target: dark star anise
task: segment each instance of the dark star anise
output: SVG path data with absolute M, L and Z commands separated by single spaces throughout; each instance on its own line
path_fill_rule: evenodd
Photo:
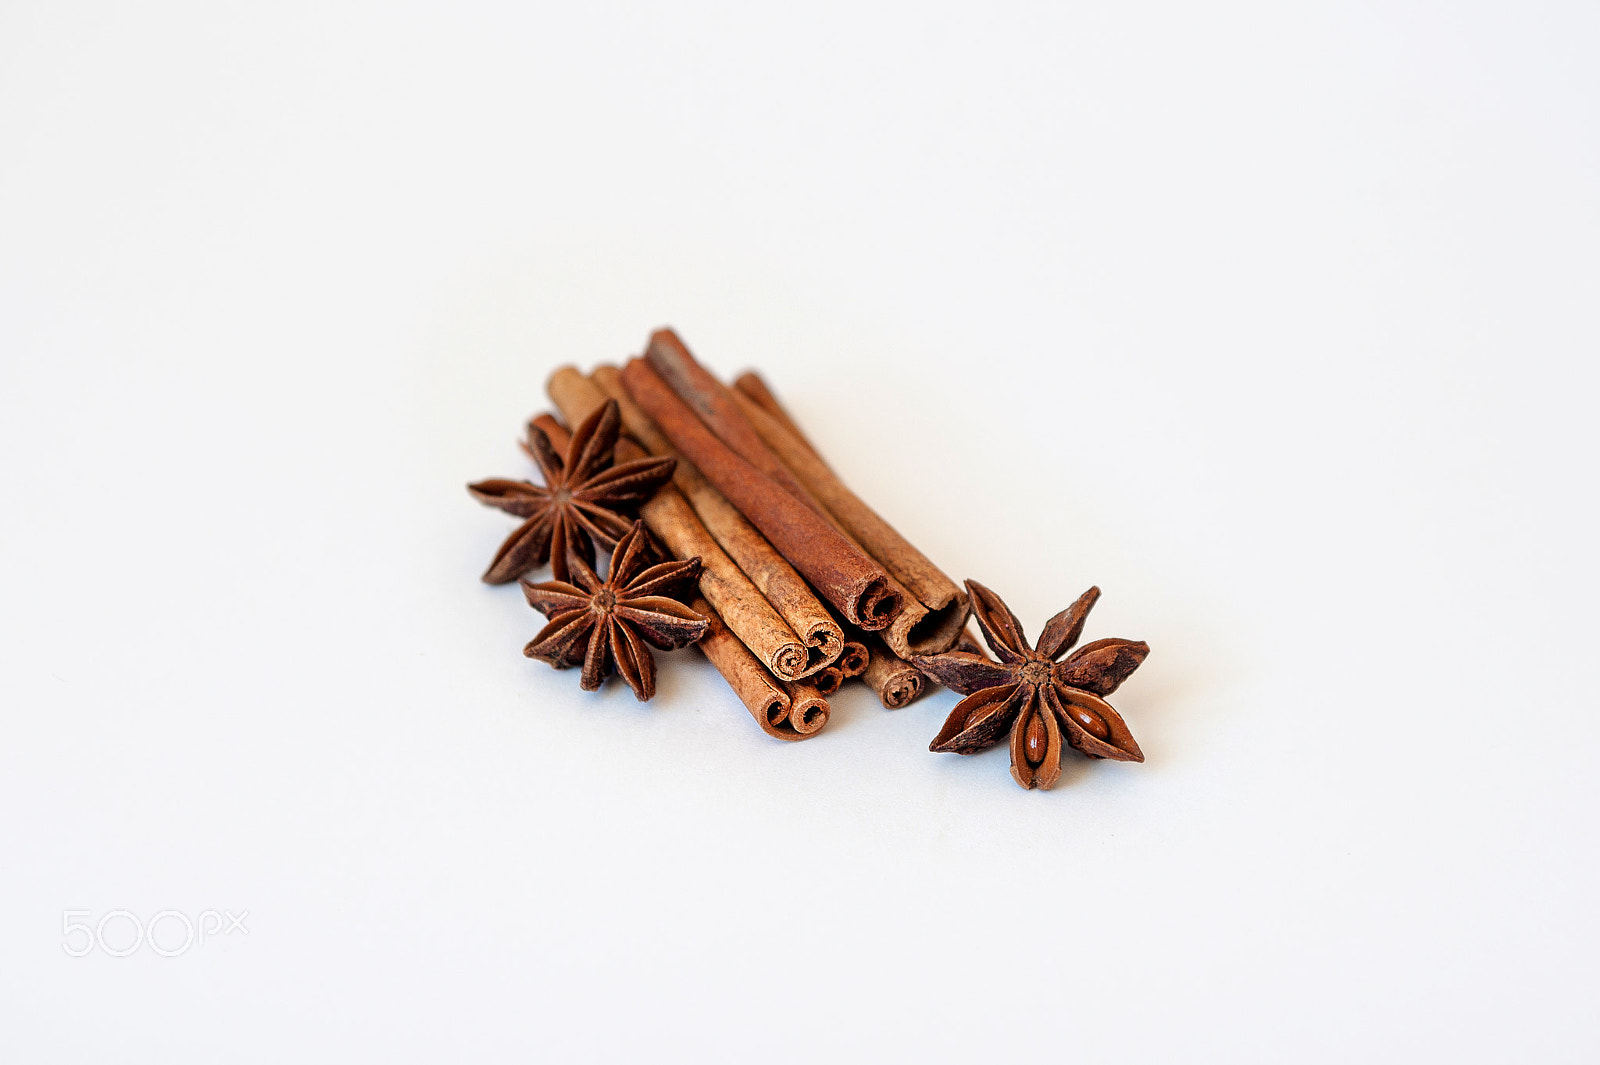
M 680 648 L 700 639 L 709 620 L 670 596 L 692 590 L 701 570 L 699 557 L 647 566 L 642 523 L 636 522 L 616 543 L 605 582 L 579 557 L 572 560 L 572 581 L 556 580 L 536 584 L 521 582 L 529 604 L 549 617 L 549 623 L 525 648 L 524 653 L 561 669 L 582 665 L 581 688 L 593 691 L 614 671 L 620 674 L 640 701 L 651 699 L 655 690 L 655 664 L 646 643 L 664 651 Z
M 620 428 L 618 404 L 611 399 L 576 427 L 563 457 L 557 453 L 547 434 L 535 424 L 529 426 L 526 449 L 540 467 L 545 485 L 497 478 L 467 486 L 472 495 L 480 501 L 526 519 L 500 546 L 482 580 L 494 584 L 508 583 L 549 559 L 556 580 L 570 580 L 572 560 L 582 560 L 591 571 L 596 563 L 596 543 L 612 547 L 629 529 L 633 520 L 620 514 L 646 500 L 673 475 L 675 458 L 646 458 L 613 466 L 613 455 Z
M 1025 788 L 1051 788 L 1059 778 L 1063 742 L 1091 757 L 1142 762 L 1144 756 L 1118 713 L 1104 700 L 1136 669 L 1150 651 L 1147 643 L 1107 638 L 1085 645 L 1061 663 L 1055 661 L 1078 640 L 1089 612 L 1101 592 L 1094 586 L 1045 625 L 1036 650 L 1029 644 L 1017 619 L 996 594 L 975 581 L 967 580 L 974 616 L 998 663 L 968 650 L 912 658 L 914 664 L 966 698 L 957 704 L 930 746 L 930 751 L 974 754 L 993 745 L 1009 731 L 1013 778 Z

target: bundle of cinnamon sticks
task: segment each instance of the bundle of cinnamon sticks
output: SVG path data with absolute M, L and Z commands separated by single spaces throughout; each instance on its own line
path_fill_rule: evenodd
M 1061 778 L 1063 753 L 1069 749 L 1095 760 L 1142 762 L 1145 756 L 1119 713 L 1107 700 L 1149 655 L 1148 643 L 1111 636 L 1077 646 L 1101 589 L 1091 587 L 1046 623 L 1034 642 L 1001 597 L 974 579 L 959 587 L 841 482 L 759 377 L 747 372 L 727 386 L 703 368 L 670 329 L 653 333 L 642 356 L 586 373 L 568 365 L 553 373 L 546 386 L 565 423 L 548 413 L 531 420 L 524 448 L 544 474 L 544 485 L 495 478 L 467 486 L 476 499 L 523 519 L 494 555 L 483 580 L 507 584 L 549 561 L 553 580 L 520 583 L 530 605 L 548 620 L 523 652 L 558 669 L 582 668 L 580 687 L 592 691 L 616 674 L 644 701 L 656 692 L 652 652 L 697 644 L 766 734 L 790 742 L 818 734 L 830 717 L 829 696 L 857 677 L 891 710 L 907 705 L 936 681 L 963 695 L 930 743 L 929 751 L 971 755 L 1007 741 L 1013 779 L 1025 789 L 1050 789 Z M 965 628 L 969 615 L 976 619 L 992 659 Z
M 619 464 L 651 456 L 676 459 L 671 481 L 638 507 L 638 515 L 659 544 L 676 559 L 700 559 L 698 594 L 691 607 L 710 622 L 697 644 L 767 734 L 790 741 L 817 734 L 829 717 L 828 699 L 845 681 L 860 678 L 890 710 L 909 704 L 932 682 L 905 659 L 948 651 L 962 639 L 970 608 L 967 594 L 850 490 L 824 461 L 758 375 L 747 372 L 727 386 L 700 365 L 675 333 L 665 328 L 652 335 L 642 357 L 584 372 L 570 365 L 553 372 L 546 388 L 565 425 L 547 417 L 535 420 L 557 441 L 613 400 L 619 408 L 622 432 L 614 458 Z

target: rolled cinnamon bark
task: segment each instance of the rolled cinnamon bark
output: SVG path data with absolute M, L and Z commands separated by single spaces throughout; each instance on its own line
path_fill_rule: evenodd
M 895 655 L 879 640 L 868 636 L 870 659 L 863 677 L 864 682 L 875 692 L 886 709 L 900 709 L 917 698 L 927 690 L 929 683 L 922 673 L 909 663 Z
M 713 434 L 646 362 L 635 358 L 622 370 L 622 381 L 629 395 L 659 427 L 677 451 L 690 461 L 847 620 L 867 631 L 881 630 L 893 621 L 903 608 L 902 598 L 891 590 L 889 575 L 800 498 L 763 473 Z
M 696 361 L 673 331 L 667 328 L 653 333 L 644 357 L 694 413 L 729 448 L 807 504 L 890 575 L 889 589 L 902 594 L 903 613 L 888 627 L 884 637 L 891 648 L 901 655 L 941 653 L 951 648 L 970 609 L 963 591 L 841 482 L 815 454 L 814 450 L 748 397 L 725 387 Z
M 748 369 L 733 379 L 733 389 L 775 418 L 801 442 L 816 456 L 816 461 L 826 465 L 827 460 L 795 422 L 778 399 L 766 385 L 766 380 L 752 369 Z
M 832 665 L 818 671 L 807 679 L 817 690 L 822 696 L 832 696 L 839 690 L 845 678 L 844 672 L 836 665 Z
M 814 678 L 783 683 L 792 705 L 785 725 L 796 730 L 797 738 L 805 738 L 816 733 L 827 723 L 831 710 L 828 700 L 813 682 Z
M 692 608 L 709 619 L 709 624 L 697 646 L 722 676 L 765 733 L 781 740 L 798 741 L 816 733 L 827 721 L 827 704 L 823 701 L 823 711 L 819 716 L 813 704 L 803 702 L 796 714 L 795 701 L 788 687 L 773 678 L 742 641 L 731 632 L 712 606 L 702 596 L 692 604 Z
M 742 394 L 778 420 L 822 462 L 821 455 L 770 390 L 763 379 L 752 369 L 741 374 L 733 382 L 733 389 Z
M 857 639 L 846 639 L 844 648 L 835 664 L 841 671 L 845 679 L 861 676 L 866 670 L 870 659 L 869 648 L 865 643 Z
M 926 622 L 930 614 L 930 610 L 890 574 L 887 584 L 890 593 L 897 597 L 901 605 L 900 611 L 882 631 L 883 638 L 892 647 L 905 649 L 910 654 L 916 650 L 907 643 L 911 638 L 927 630 Z M 808 495 L 805 501 L 817 514 L 831 525 L 857 550 L 870 557 L 862 546 L 816 498 Z
M 671 329 L 661 329 L 652 334 L 643 357 L 660 377 L 712 433 L 737 454 L 801 500 L 812 501 L 810 492 L 762 439 L 744 415 L 735 395 L 695 360 L 679 337 Z
M 935 654 L 949 650 L 959 638 L 971 610 L 964 591 L 842 483 L 816 455 L 813 449 L 779 420 L 741 392 L 729 393 L 761 440 L 853 538 L 928 610 L 924 617 L 898 622 L 885 636 L 896 654 Z
M 602 365 L 591 374 L 591 380 L 609 397 L 617 400 L 625 429 L 653 455 L 677 457 L 674 484 L 694 508 L 706 528 L 807 646 L 808 663 L 800 678 L 835 662 L 844 647 L 842 628 L 801 577 L 748 520 L 705 477 L 697 467 L 673 450 L 671 442 L 627 393 L 617 367 Z
M 732 560 L 722 550 L 677 489 L 668 484 L 640 507 L 640 517 L 677 558 L 701 557 L 700 592 L 733 632 L 778 679 L 794 679 L 804 674 L 809 660 L 805 646 Z M 553 373 L 546 388 L 570 425 L 577 423 L 606 401 L 604 394 L 577 370 L 568 366 Z M 624 461 L 646 455 L 642 448 L 630 439 L 618 438 L 616 456 Z

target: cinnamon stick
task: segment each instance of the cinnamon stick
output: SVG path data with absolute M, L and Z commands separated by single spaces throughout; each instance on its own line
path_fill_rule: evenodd
M 822 696 L 831 696 L 839 690 L 845 678 L 844 672 L 836 665 L 832 665 L 818 671 L 807 679 Z
M 868 637 L 870 660 L 863 676 L 864 682 L 875 692 L 886 709 L 899 709 L 919 697 L 928 687 L 928 681 L 916 668 L 896 655 L 875 637 Z
M 809 658 L 805 646 L 704 527 L 689 504 L 675 488 L 667 484 L 639 509 L 648 528 L 679 558 L 701 557 L 700 591 L 729 628 L 778 679 L 794 679 L 805 672 Z M 577 370 L 568 366 L 556 371 L 547 383 L 547 390 L 570 424 L 575 424 L 607 400 L 603 393 Z M 624 461 L 646 454 L 636 442 L 619 437 L 615 454 Z
M 644 360 L 632 359 L 620 375 L 628 394 L 655 422 L 680 454 L 687 458 L 846 619 L 868 632 L 884 628 L 897 617 L 903 607 L 902 598 L 891 590 L 889 575 L 805 502 L 749 462 L 709 430 L 689 407 Z
M 653 333 L 645 355 L 650 364 L 723 443 L 817 512 L 858 549 L 889 572 L 889 589 L 901 594 L 903 611 L 885 631 L 885 640 L 897 655 L 942 653 L 953 644 L 969 611 L 965 593 L 841 482 L 803 439 L 799 440 L 776 419 L 744 395 L 725 387 L 696 361 L 673 331 L 667 328 Z
M 674 484 L 694 508 L 706 528 L 807 646 L 808 661 L 799 678 L 833 663 L 844 648 L 844 631 L 807 585 L 802 577 L 722 493 L 715 488 L 694 464 L 675 452 L 669 440 L 627 393 L 616 366 L 601 365 L 591 375 L 591 380 L 608 396 L 618 402 L 625 430 L 654 455 L 677 457 Z
M 950 649 L 959 638 L 971 610 L 964 591 L 839 480 L 806 441 L 743 392 L 731 392 L 731 397 L 761 440 L 856 541 L 926 608 L 926 615 L 915 620 L 902 618 L 886 635 L 886 640 L 898 655 L 941 653 Z
M 719 672 L 765 733 L 781 740 L 798 741 L 816 733 L 827 721 L 827 703 L 822 700 L 822 713 L 818 713 L 814 701 L 801 700 L 797 711 L 795 698 L 788 687 L 773 678 L 742 641 L 731 632 L 712 606 L 702 596 L 692 604 L 694 610 L 708 618 L 709 624 L 705 633 L 696 645 Z
M 870 659 L 869 647 L 859 639 L 847 639 L 836 664 L 846 679 L 860 676 L 865 673 Z
M 787 724 L 799 734 L 797 738 L 804 738 L 814 734 L 827 723 L 831 710 L 828 700 L 813 682 L 814 678 L 799 681 L 785 682 L 784 687 L 791 701 Z
M 666 384 L 724 444 L 800 500 L 811 501 L 811 494 L 793 473 L 765 443 L 744 415 L 735 395 L 695 360 L 676 333 L 669 329 L 661 329 L 652 334 L 643 357 Z
M 870 655 L 867 641 L 874 638 L 861 630 L 835 617 L 835 621 L 845 633 L 844 648 L 834 665 L 841 671 L 841 679 L 850 679 L 864 674 Z
M 733 382 L 733 388 L 755 403 L 779 421 L 821 461 L 821 455 L 770 390 L 764 380 L 753 369 L 739 375 Z

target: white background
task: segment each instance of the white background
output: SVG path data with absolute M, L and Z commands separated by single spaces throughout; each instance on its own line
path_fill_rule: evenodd
M 9 1061 L 836 1059 L 1170 1061 L 1594 1061 L 1596 985 L 1595 360 L 1600 339 L 1600 20 L 1592 4 L 811 5 L 9 4 L 0 7 L 0 704 L 0 1056 Z M 1003 747 L 967 760 L 925 750 L 955 698 L 944 691 L 893 714 L 857 687 L 812 742 L 769 741 L 695 653 L 664 659 L 658 699 L 643 707 L 614 682 L 597 697 L 518 652 L 542 619 L 478 576 L 510 520 L 469 500 L 466 481 L 530 473 L 513 442 L 556 365 L 621 359 L 667 322 L 719 373 L 758 365 L 848 481 L 936 560 L 1003 593 L 1031 632 L 1093 582 L 1106 592 L 1085 636 L 1147 638 L 1155 652 L 1114 699 L 1149 757 L 1140 767 L 1073 760 L 1053 793 L 1017 789 Z M 66 955 L 62 912 L 248 910 L 247 929 L 169 958 Z

